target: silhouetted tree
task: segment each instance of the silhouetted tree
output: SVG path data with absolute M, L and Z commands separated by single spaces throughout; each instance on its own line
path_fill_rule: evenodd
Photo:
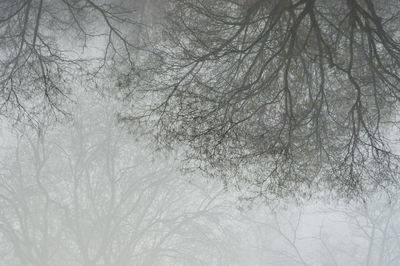
M 129 3 L 122 1 L 60 0 L 5 0 L 0 2 L 0 114 L 9 116 L 14 119 L 25 115 L 30 119 L 43 112 L 48 114 L 56 109 L 63 111 L 59 107 L 67 100 L 75 81 L 81 77 L 87 75 L 91 78 L 103 67 L 111 61 L 118 62 L 125 61 L 133 65 L 130 49 L 135 46 L 135 36 L 128 38 L 127 35 L 135 30 L 137 23 L 134 11 L 136 1 Z
M 259 195 L 303 195 L 310 191 L 325 188 L 349 197 L 364 193 L 381 185 L 398 184 L 393 172 L 398 158 L 389 145 L 393 144 L 389 131 L 398 124 L 400 43 L 399 21 L 400 3 L 395 0 L 236 0 L 232 1 L 190 0 L 172 0 L 167 8 L 164 37 L 156 47 L 162 63 L 142 89 L 154 93 L 145 102 L 150 112 L 143 114 L 156 118 L 160 136 L 167 141 L 186 144 L 190 151 L 189 157 L 209 172 L 219 169 L 224 173 L 237 169 L 244 172 L 241 182 L 257 185 Z M 136 114 L 124 115 L 125 119 L 134 121 Z

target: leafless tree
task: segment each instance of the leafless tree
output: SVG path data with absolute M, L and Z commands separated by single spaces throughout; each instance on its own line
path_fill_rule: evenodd
M 397 265 L 399 261 L 399 203 L 393 199 L 388 201 L 386 195 L 381 195 L 363 203 L 343 204 L 328 206 L 324 204 L 317 206 L 310 205 L 306 207 L 292 206 L 285 210 L 278 210 L 272 211 L 264 207 L 258 213 L 246 214 L 248 228 L 247 235 L 255 235 L 254 240 L 249 241 L 253 246 L 255 257 L 259 259 L 250 265 L 333 265 L 380 265 Z
M 398 184 L 394 172 L 398 157 L 391 149 L 390 130 L 398 124 L 400 42 L 399 37 L 399 2 L 395 0 L 342 0 L 338 1 L 318 0 L 236 0 L 232 1 L 192 0 L 171 0 L 167 9 L 167 17 L 164 27 L 164 39 L 156 46 L 163 63 L 141 89 L 154 94 L 144 101 L 148 112 L 143 115 L 156 118 L 160 136 L 167 141 L 182 143 L 190 148 L 189 157 L 210 172 L 217 169 L 225 173 L 237 169 L 244 172 L 241 182 L 256 185 L 259 195 L 266 196 L 302 195 L 310 190 L 325 188 L 346 197 L 357 196 L 381 185 Z M 127 121 L 137 119 L 136 113 L 124 116 Z M 129 92 L 141 86 L 140 81 Z
M 351 238 L 345 243 L 343 243 L 342 253 L 350 259 L 354 259 L 353 265 L 395 265 L 399 263 L 399 247 L 400 235 L 398 234 L 399 222 L 399 216 L 400 212 L 398 200 L 389 200 L 382 196 L 373 199 L 356 207 L 348 208 L 342 211 L 351 231 Z
M 0 228 L 2 261 L 11 265 L 85 265 L 89 266 L 156 265 L 234 265 L 234 248 L 229 227 L 234 225 L 233 215 L 234 209 L 222 201 L 221 191 L 207 189 L 205 184 L 195 183 L 191 184 L 177 175 L 172 159 L 163 158 L 163 162 L 151 152 L 146 152 L 148 143 L 136 142 L 117 125 L 109 106 L 100 106 L 91 101 L 96 107 L 89 107 L 85 103 L 75 110 L 76 121 L 68 126 L 47 127 L 35 132 L 25 131 L 19 133 L 16 143 L 9 142 L 9 149 L 2 161 L 0 187 Z
M 87 75 L 92 78 L 101 68 L 113 61 L 118 62 L 124 61 L 133 66 L 131 50 L 138 45 L 138 39 L 134 32 L 140 23 L 134 10 L 138 1 L 129 2 L 123 1 L 58 0 L 2 0 L 0 4 L 0 114 L 8 116 L 14 119 L 26 115 L 30 120 L 43 113 L 49 114 L 56 109 L 62 111 L 61 107 L 62 103 L 68 100 L 68 96 L 76 82 L 81 77 Z

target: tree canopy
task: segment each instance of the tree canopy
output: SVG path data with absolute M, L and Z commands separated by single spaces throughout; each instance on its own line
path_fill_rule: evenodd
M 187 144 L 191 152 L 189 156 L 207 169 L 219 169 L 225 172 L 238 169 L 244 173 L 244 180 L 257 185 L 260 194 L 302 193 L 310 189 L 327 188 L 346 196 L 358 195 L 380 186 L 397 183 L 396 166 L 398 157 L 393 149 L 395 141 L 391 135 L 398 122 L 400 42 L 399 19 L 400 5 L 399 1 L 348 0 L 344 1 L 309 0 L 287 1 L 261 0 L 237 1 L 177 0 L 170 3 L 164 28 L 166 38 L 156 47 L 163 60 L 163 67 L 144 90 L 153 92 L 152 97 L 157 99 L 152 106 L 149 115 L 158 117 L 159 134 L 165 139 Z M 248 172 L 258 172 L 254 176 Z
M 72 90 L 74 81 L 83 76 L 93 77 L 102 68 L 111 61 L 124 61 L 131 62 L 130 50 L 135 47 L 131 38 L 127 37 L 128 28 L 132 29 L 139 22 L 131 18 L 134 11 L 134 4 L 128 4 L 122 1 L 60 0 L 5 0 L 0 2 L 0 114 L 8 116 L 12 119 L 24 117 L 31 121 L 39 114 L 63 111 L 60 107 Z
M 114 87 L 130 108 L 120 114 L 124 121 L 136 121 L 138 117 L 150 119 L 158 129 L 157 135 L 163 142 L 185 144 L 189 160 L 209 173 L 218 173 L 228 184 L 239 183 L 252 186 L 258 195 L 303 195 L 308 192 L 328 189 L 346 196 L 355 196 L 382 186 L 397 185 L 397 156 L 394 136 L 398 123 L 400 43 L 400 3 L 396 0 L 220 0 L 169 0 L 162 4 L 151 0 L 157 11 L 152 25 L 140 18 L 144 11 L 142 1 L 44 0 L 2 1 L 0 17 L 0 63 L 1 113 L 33 116 L 44 111 L 59 109 L 77 76 L 84 74 L 95 80 L 100 69 L 112 70 L 108 78 L 119 80 Z M 144 107 L 144 113 L 138 113 L 139 107 Z M 82 54 L 79 49 L 88 51 Z

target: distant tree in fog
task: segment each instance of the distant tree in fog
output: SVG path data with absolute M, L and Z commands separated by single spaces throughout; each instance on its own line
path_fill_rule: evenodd
M 400 261 L 400 206 L 397 198 L 389 201 L 386 197 L 377 197 L 360 206 L 351 208 L 347 210 L 343 210 L 352 233 L 348 243 L 343 243 L 343 256 L 354 260 L 353 265 L 383 265 L 381 266 L 398 265 Z
M 174 166 L 174 159 L 156 155 L 150 152 L 147 141 L 136 142 L 117 125 L 109 107 L 99 105 L 94 108 L 85 108 L 83 103 L 75 113 L 74 123 L 63 126 L 44 126 L 38 131 L 28 129 L 16 133 L 15 145 L 10 142 L 2 160 L 0 186 L 0 248 L 1 260 L 8 265 L 102 265 L 106 266 L 141 265 L 234 265 L 234 237 L 227 229 L 235 225 L 231 205 L 222 202 L 220 190 L 207 188 L 205 184 L 198 183 L 189 184 L 186 179 L 179 177 Z
M 383 266 L 398 265 L 400 261 L 400 210 L 398 201 L 394 197 L 389 200 L 387 196 L 381 195 L 362 203 L 342 204 L 338 206 L 309 206 L 305 207 L 293 206 L 285 210 L 270 210 L 266 209 L 247 215 L 249 230 L 247 234 L 255 239 L 248 242 L 253 243 L 248 252 L 253 252 L 256 259 L 251 265 L 283 265 L 287 266 L 306 265 L 316 265 L 337 266 L 341 265 L 364 266 Z

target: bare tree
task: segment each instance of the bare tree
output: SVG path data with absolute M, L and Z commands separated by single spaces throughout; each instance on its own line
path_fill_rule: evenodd
M 265 0 L 210 1 L 204 0 L 172 0 L 168 6 L 164 32 L 166 39 L 156 46 L 163 63 L 151 78 L 155 82 L 145 82 L 143 90 L 153 92 L 151 100 L 146 100 L 148 115 L 156 118 L 160 136 L 168 141 L 186 144 L 192 152 L 188 156 L 210 172 L 216 169 L 226 173 L 235 168 L 246 173 L 241 177 L 246 183 L 256 184 L 259 195 L 302 195 L 311 189 L 327 188 L 343 196 L 355 196 L 385 184 L 397 183 L 393 171 L 398 158 L 392 151 L 388 132 L 397 124 L 400 49 L 399 36 L 399 2 L 394 0 L 289 0 L 285 1 Z M 134 120 L 138 115 L 125 115 L 126 120 Z M 259 172 L 250 178 L 250 172 Z
M 131 50 L 138 45 L 138 39 L 134 32 L 139 22 L 134 11 L 136 2 L 128 3 L 124 1 L 57 0 L 5 0 L 0 2 L 0 114 L 16 118 L 23 116 L 33 119 L 37 115 L 44 113 L 48 114 L 61 107 L 62 103 L 67 100 L 72 88 L 80 77 L 87 75 L 91 78 L 103 67 L 112 62 L 120 62 L 124 61 L 133 66 Z
M 272 210 L 264 207 L 254 212 L 246 213 L 247 227 L 246 235 L 255 237 L 247 241 L 253 250 L 254 257 L 259 259 L 244 265 L 344 265 L 383 265 L 397 265 L 399 261 L 399 243 L 400 239 L 399 230 L 399 202 L 393 198 L 389 201 L 387 196 L 382 194 L 362 203 L 343 204 L 328 206 L 324 204 L 310 205 L 301 207 L 293 205 L 286 210 Z
M 398 234 L 399 222 L 399 216 L 400 212 L 398 200 L 394 199 L 389 200 L 382 195 L 355 207 L 347 208 L 342 211 L 345 216 L 346 221 L 351 231 L 351 239 L 344 243 L 342 253 L 349 258 L 354 260 L 353 265 L 395 265 L 399 263 L 399 245 L 400 235 Z M 347 254 L 345 253 L 351 251 Z
M 68 125 L 69 131 L 63 126 L 45 127 L 35 133 L 27 130 L 19 134 L 15 146 L 10 144 L 10 151 L 14 151 L 13 157 L 8 151 L 1 167 L 0 194 L 0 224 L 2 260 L 9 265 L 85 265 L 89 266 L 153 265 L 234 265 L 234 246 L 228 245 L 233 243 L 229 231 L 234 222 L 232 218 L 235 210 L 228 204 L 223 202 L 221 192 L 214 188 L 211 193 L 201 182 L 190 184 L 178 176 L 174 167 L 173 159 L 160 158 L 148 151 L 147 142 L 137 142 L 117 125 L 110 106 L 101 106 L 85 99 L 85 103 L 91 102 L 94 107 L 84 104 L 74 111 L 76 118 L 74 123 Z

